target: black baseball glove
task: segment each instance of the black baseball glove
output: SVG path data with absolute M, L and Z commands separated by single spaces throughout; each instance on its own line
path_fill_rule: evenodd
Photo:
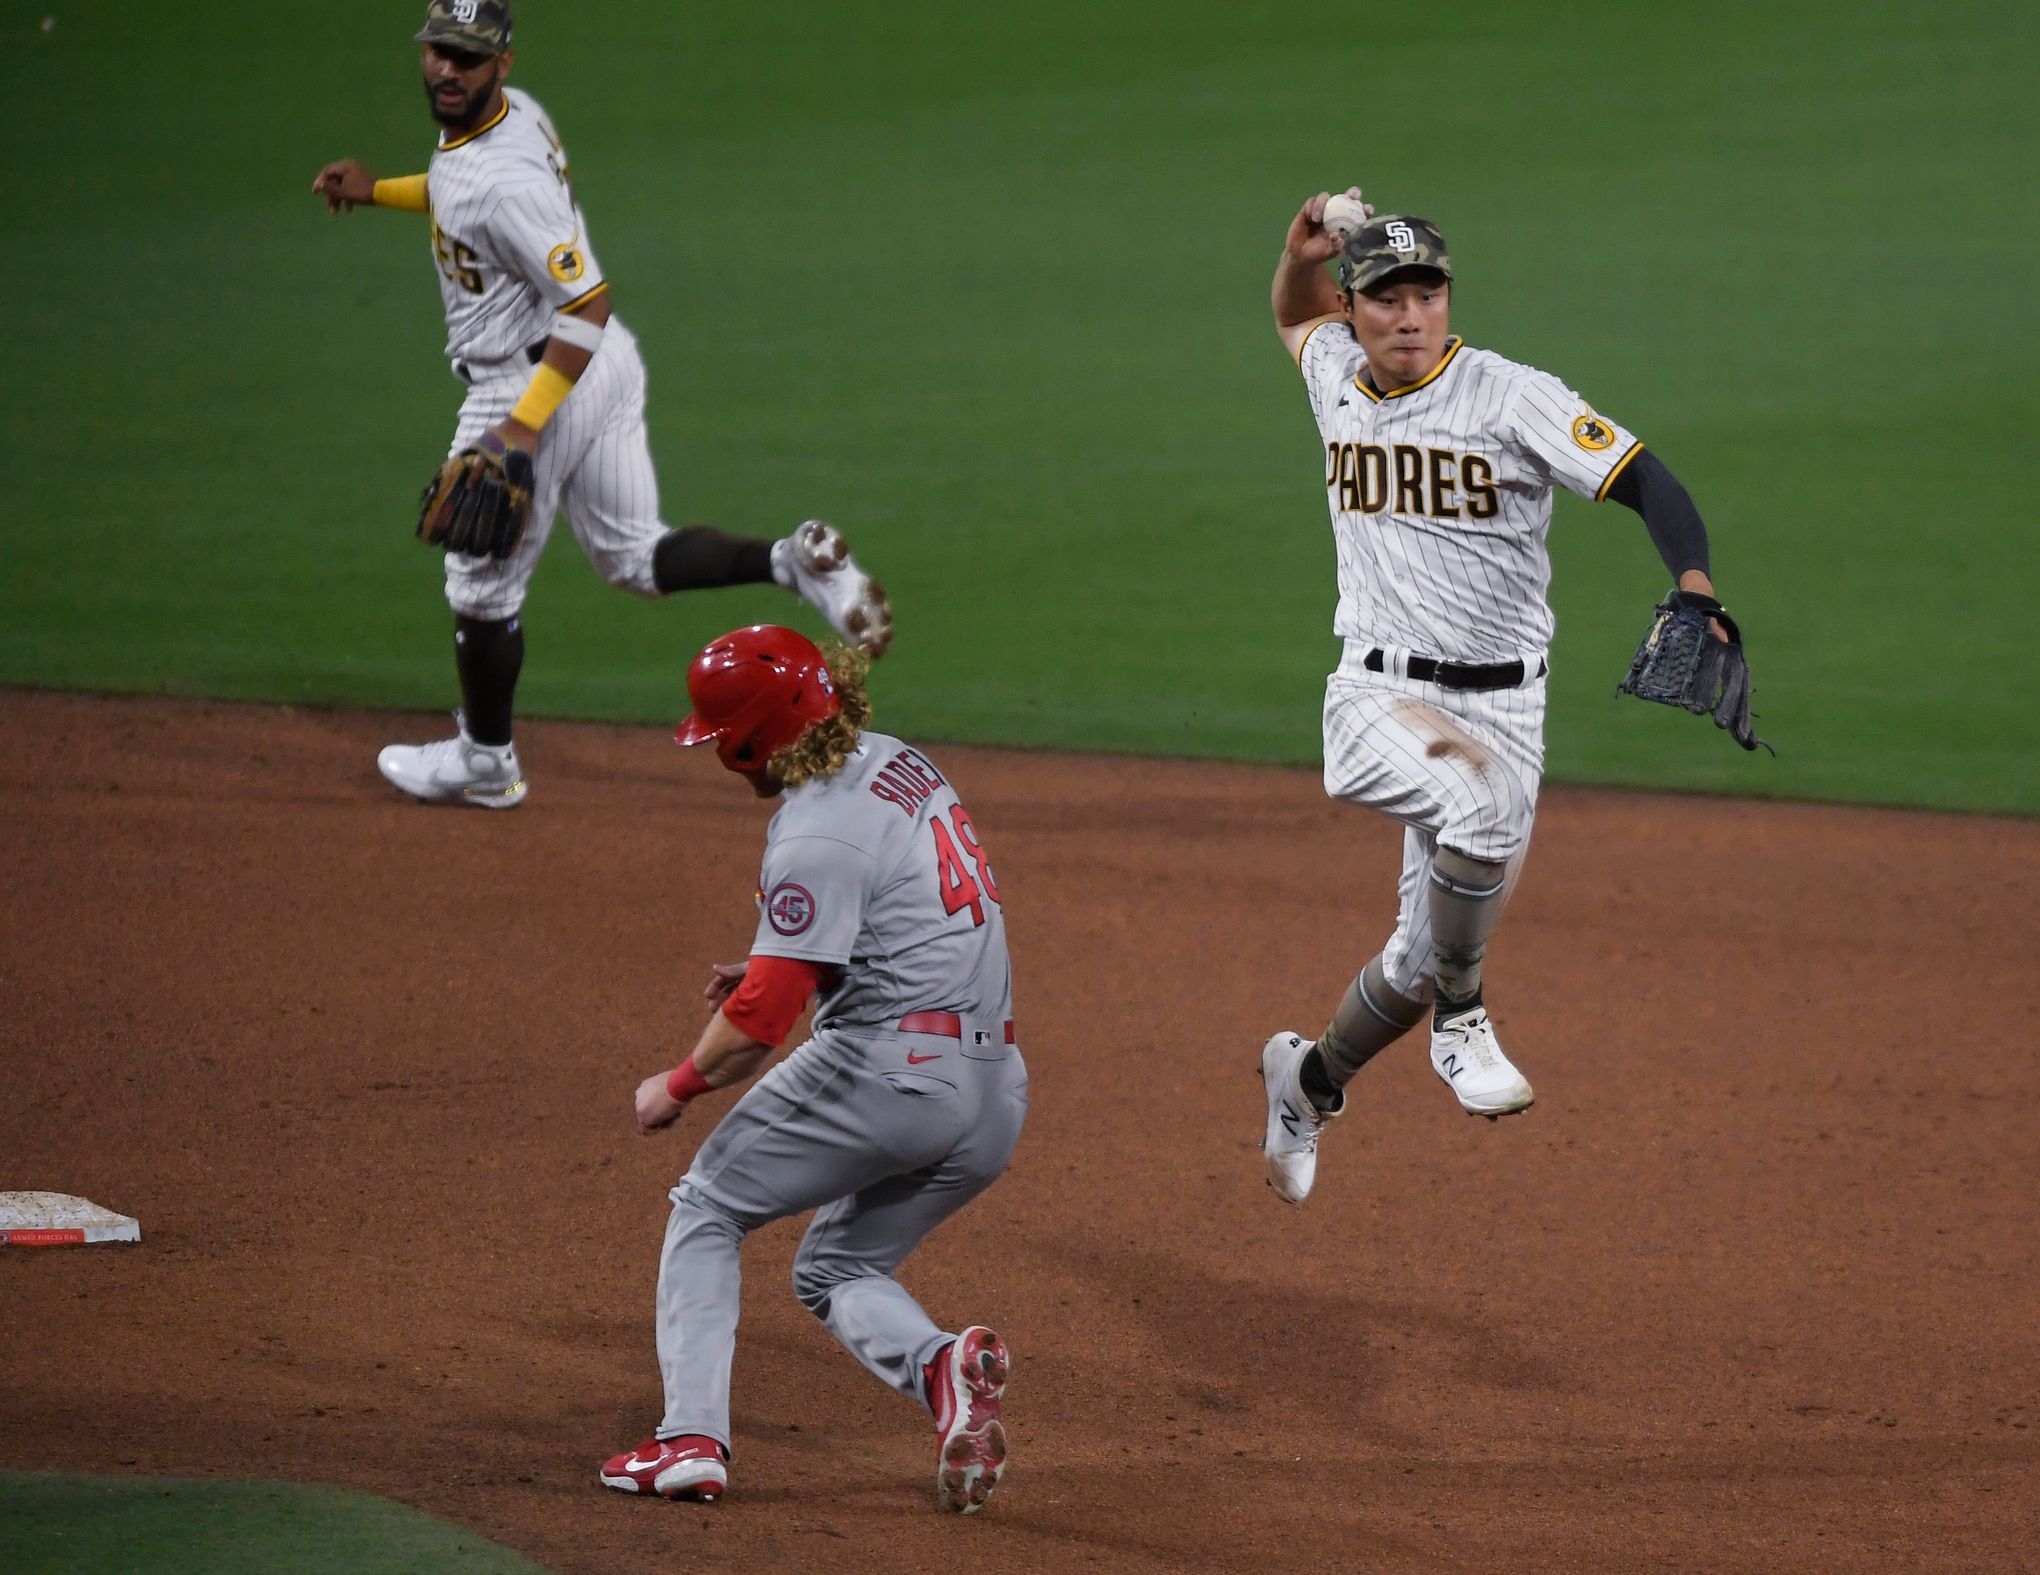
M 1617 692 L 1681 708 L 1698 715 L 1708 714 L 1746 750 L 1771 747 L 1754 733 L 1750 708 L 1752 686 L 1738 626 L 1713 596 L 1675 590 L 1660 604 Z M 1718 621 L 1728 638 L 1719 640 L 1709 627 L 1710 619 Z
M 534 466 L 530 452 L 503 443 L 492 431 L 448 459 L 424 489 L 416 534 L 421 541 L 455 552 L 504 560 L 515 550 L 525 530 L 532 497 Z

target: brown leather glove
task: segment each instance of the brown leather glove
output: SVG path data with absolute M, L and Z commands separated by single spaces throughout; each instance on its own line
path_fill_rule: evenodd
M 506 445 L 493 433 L 489 433 L 447 460 L 424 489 L 416 534 L 421 541 L 453 552 L 504 559 L 514 552 L 524 533 L 531 506 L 534 471 L 533 456 L 522 448 Z

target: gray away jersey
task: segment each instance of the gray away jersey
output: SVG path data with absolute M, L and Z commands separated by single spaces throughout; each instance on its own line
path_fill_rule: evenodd
M 1310 331 L 1298 358 L 1324 445 L 1325 481 L 1336 546 L 1339 593 L 1335 630 L 1341 637 L 1463 662 L 1486 663 L 1538 657 L 1548 647 L 1555 625 L 1547 599 L 1550 571 L 1547 543 L 1555 484 L 1598 501 L 1642 444 L 1551 375 L 1450 338 L 1440 367 L 1416 384 L 1382 396 L 1362 381 L 1365 357 L 1348 323 L 1333 319 Z
M 475 362 L 503 361 L 548 338 L 553 313 L 593 296 L 605 283 L 569 183 L 568 159 L 546 114 L 526 92 L 506 87 L 501 114 L 461 137 L 440 144 L 428 169 L 431 239 L 445 307 L 448 359 Z
M 834 777 L 788 789 L 769 826 L 760 890 L 760 918 L 752 952 L 835 965 L 841 974 L 815 1007 L 814 1029 L 891 1026 L 913 1011 L 945 1011 L 997 1021 L 1011 1018 L 1011 972 L 996 879 L 969 815 L 942 774 L 923 752 L 887 735 L 867 731 L 849 762 Z

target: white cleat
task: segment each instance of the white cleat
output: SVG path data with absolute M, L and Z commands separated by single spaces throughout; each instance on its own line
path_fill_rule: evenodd
M 859 568 L 839 530 L 824 521 L 808 520 L 772 547 L 772 570 L 775 581 L 815 608 L 847 643 L 874 657 L 882 655 L 893 639 L 893 614 L 883 587 Z
M 1303 1092 L 1299 1079 L 1301 1062 L 1314 1042 L 1288 1031 L 1275 1034 L 1265 1045 L 1260 1059 L 1267 1104 L 1267 1122 L 1263 1144 L 1267 1183 L 1285 1202 L 1298 1203 L 1308 1197 L 1314 1183 L 1319 1138 L 1325 1124 L 1343 1112 L 1346 1100 L 1342 1090 L 1338 1107 L 1327 1113 L 1316 1108 Z
M 454 712 L 459 736 L 421 745 L 390 745 L 380 752 L 377 763 L 381 774 L 396 788 L 426 802 L 451 802 L 492 809 L 514 808 L 523 801 L 527 790 L 513 743 L 501 746 L 481 744 L 469 737 L 461 711 Z
M 1471 1114 L 1487 1116 L 1490 1120 L 1528 1108 L 1533 1102 L 1532 1088 L 1499 1047 L 1484 1007 L 1476 1006 L 1434 1024 L 1430 1053 L 1434 1072 L 1451 1087 L 1463 1108 Z

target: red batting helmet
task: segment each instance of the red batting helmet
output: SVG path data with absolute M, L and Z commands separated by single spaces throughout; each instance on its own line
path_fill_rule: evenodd
M 731 632 L 706 645 L 688 669 L 687 687 L 694 710 L 675 731 L 676 743 L 689 747 L 715 739 L 720 760 L 730 770 L 750 775 L 761 770 L 774 752 L 797 739 L 812 723 L 837 715 L 840 702 L 821 650 L 803 635 L 783 627 L 760 625 Z

